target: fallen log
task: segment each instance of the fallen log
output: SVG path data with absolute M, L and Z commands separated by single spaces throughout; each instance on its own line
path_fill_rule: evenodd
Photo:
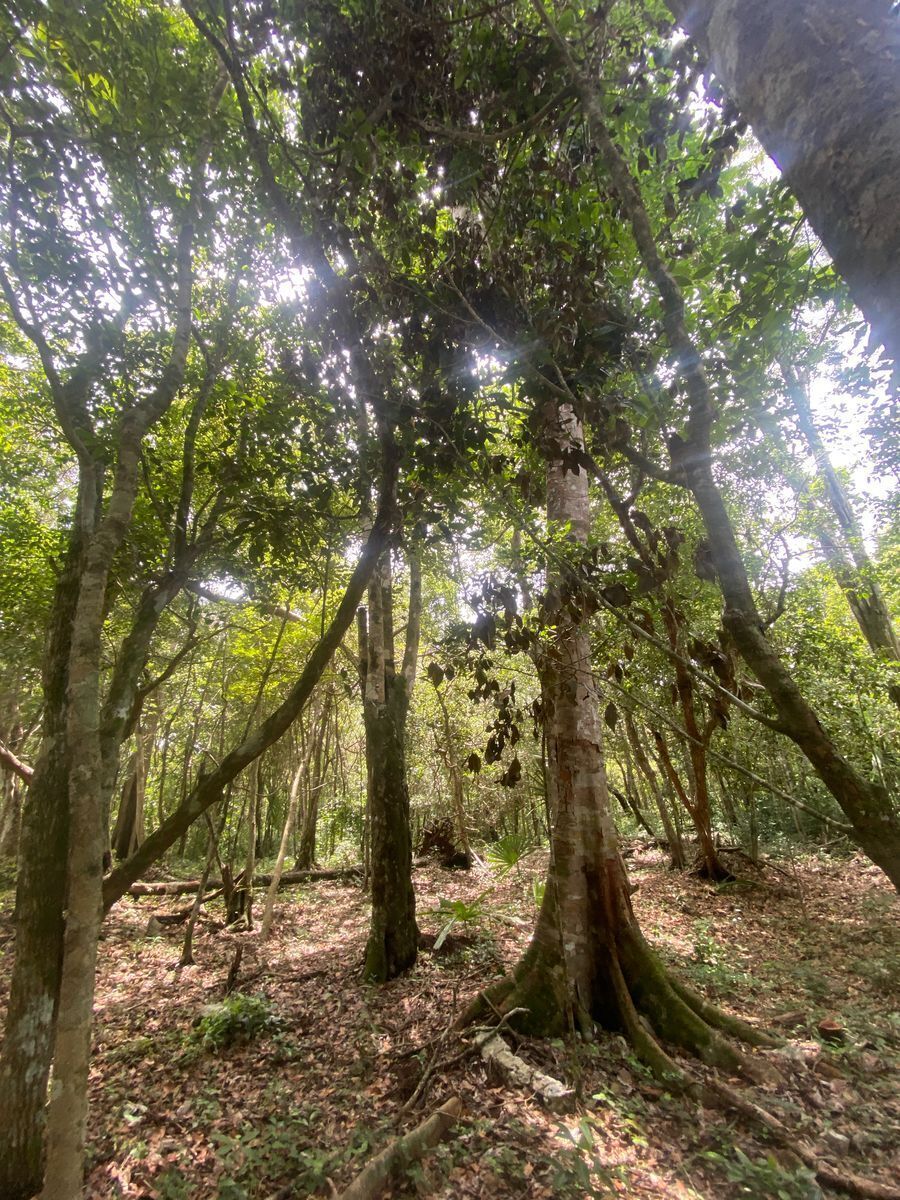
M 193 910 L 193 903 L 186 908 L 173 912 L 158 912 L 153 914 L 150 919 L 151 923 L 155 921 L 161 927 L 183 924 L 188 920 Z M 224 895 L 224 888 L 220 888 L 204 895 L 203 901 L 204 905 Z M 158 930 L 152 930 L 148 924 L 148 932 L 158 932 Z
M 196 893 L 200 886 L 200 879 L 153 882 L 136 882 L 129 887 L 128 894 L 135 896 L 183 895 Z M 326 870 L 305 870 L 282 873 L 280 887 L 299 883 L 363 877 L 363 866 L 354 866 L 349 868 Z M 253 888 L 265 888 L 269 886 L 272 879 L 271 875 L 254 875 Z M 214 879 L 208 881 L 206 886 L 214 890 L 224 887 L 222 879 Z M 235 889 L 242 887 L 239 875 L 234 882 Z
M 446 1137 L 462 1113 L 462 1105 L 459 1097 L 452 1097 L 425 1120 L 408 1133 L 396 1139 L 367 1164 L 346 1190 L 336 1195 L 334 1200 L 373 1200 L 394 1176 L 422 1157 L 430 1149 Z
M 506 1082 L 515 1087 L 532 1093 L 544 1107 L 554 1112 L 569 1112 L 574 1105 L 575 1093 L 560 1082 L 528 1064 L 514 1053 L 493 1027 L 481 1033 L 475 1039 L 483 1060 L 503 1077 Z

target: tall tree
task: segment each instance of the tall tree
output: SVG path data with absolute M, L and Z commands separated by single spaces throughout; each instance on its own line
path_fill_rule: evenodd
M 709 550 L 725 603 L 724 624 L 737 649 L 767 691 L 779 718 L 773 725 L 792 739 L 803 751 L 852 824 L 860 845 L 900 890 L 900 818 L 889 792 L 879 780 L 867 777 L 841 753 L 769 638 L 752 590 L 730 515 L 713 470 L 712 431 L 717 408 L 716 399 L 698 344 L 690 332 L 683 290 L 662 254 L 642 194 L 623 152 L 613 139 L 597 89 L 550 18 L 540 0 L 532 1 L 574 80 L 585 111 L 591 136 L 628 220 L 642 264 L 661 298 L 663 325 L 687 399 L 689 413 L 682 432 L 671 432 L 665 440 L 673 470 L 656 474 L 670 483 L 686 487 L 694 498 L 705 525 Z
M 540 655 L 542 708 L 547 745 L 547 776 L 552 825 L 551 856 L 544 898 L 532 943 L 513 972 L 488 990 L 469 1015 L 490 1007 L 500 1011 L 523 1010 L 514 1020 L 528 1031 L 543 1035 L 578 1030 L 590 1038 L 595 1024 L 624 1030 L 640 1056 L 660 1073 L 678 1077 L 677 1069 L 659 1044 L 658 1037 L 698 1055 L 708 1063 L 734 1068 L 742 1062 L 721 1031 L 758 1043 L 760 1035 L 736 1019 L 723 1016 L 669 976 L 645 940 L 636 921 L 612 815 L 604 753 L 600 695 L 594 675 L 579 558 L 587 550 L 591 525 L 588 475 L 577 463 L 585 448 L 582 424 L 571 404 L 551 398 L 541 404 L 541 441 L 546 460 L 547 519 L 550 530 L 564 535 L 572 554 L 568 562 L 555 554 L 548 573 L 549 638 Z

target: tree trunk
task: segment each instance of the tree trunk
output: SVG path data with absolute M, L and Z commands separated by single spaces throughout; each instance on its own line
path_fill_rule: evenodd
M 670 865 L 673 869 L 684 869 L 686 865 L 686 856 L 679 829 L 673 822 L 669 809 L 661 792 L 656 778 L 639 738 L 632 715 L 626 711 L 625 720 L 627 736 L 633 752 L 638 770 L 642 774 L 648 785 L 663 826 L 669 849 Z
M 778 729 L 797 743 L 850 820 L 861 847 L 900 891 L 900 820 L 885 789 L 857 772 L 838 752 L 765 633 L 727 510 L 712 470 L 710 431 L 717 405 L 703 365 L 703 356 L 690 334 L 685 317 L 685 302 L 679 284 L 661 255 L 641 193 L 627 163 L 606 126 L 605 113 L 593 83 L 574 58 L 568 44 L 553 25 L 540 0 L 533 0 L 578 90 L 595 144 L 609 176 L 610 184 L 627 216 L 643 264 L 661 297 L 664 328 L 688 402 L 687 438 L 675 433 L 666 439 L 673 468 L 669 478 L 689 488 L 701 512 L 725 603 L 724 624 L 737 649 L 767 691 L 779 717 Z M 807 2 L 778 7 L 778 12 L 813 11 Z M 741 7 L 748 13 L 757 13 L 762 5 Z M 896 94 L 895 70 L 888 90 Z M 843 11 L 854 11 L 852 2 Z
M 577 573 L 567 576 L 554 569 L 549 583 L 563 595 L 556 611 L 552 642 L 542 654 L 540 667 L 548 756 L 548 780 L 552 817 L 551 858 L 545 895 L 532 943 L 514 973 L 490 989 L 484 1004 L 505 1012 L 521 1007 L 528 1011 L 512 1021 L 534 1035 L 557 1035 L 573 1029 L 592 1037 L 595 1022 L 624 1031 L 640 1055 L 662 1073 L 674 1072 L 674 1066 L 641 1019 L 646 1018 L 658 1035 L 701 1056 L 704 1061 L 735 1068 L 741 1059 L 713 1027 L 713 1023 L 752 1039 L 754 1035 L 740 1023 L 724 1017 L 670 979 L 642 936 L 635 918 L 611 812 L 603 750 L 600 700 L 592 668 L 589 623 L 572 615 L 578 601 Z M 550 447 L 547 480 L 547 512 L 550 529 L 568 528 L 570 540 L 584 547 L 588 541 L 589 521 L 588 476 L 571 470 L 572 454 L 584 445 L 580 423 L 569 405 L 550 402 L 544 414 L 544 445 Z
M 714 718 L 708 719 L 705 728 L 701 731 L 696 717 L 693 679 L 680 652 L 679 637 L 682 620 L 671 597 L 667 597 L 662 606 L 662 614 L 673 656 L 673 664 L 683 723 L 689 738 L 685 751 L 692 794 L 690 801 L 682 796 L 698 837 L 701 859 L 696 872 L 715 883 L 733 879 L 733 875 L 719 859 L 712 832 L 707 763 L 707 747 L 716 726 Z
M 802 434 L 816 465 L 816 469 L 847 549 L 838 544 L 827 529 L 820 529 L 819 539 L 827 562 L 873 655 L 880 660 L 900 664 L 900 646 L 885 599 L 874 572 L 856 516 L 832 463 L 814 419 L 806 389 L 788 363 L 782 363 L 781 368 Z M 900 682 L 887 687 L 891 700 L 900 707 Z
M 674 464 L 682 468 L 703 517 L 712 557 L 725 601 L 724 624 L 745 661 L 767 691 L 780 720 L 781 730 L 797 744 L 849 819 L 859 845 L 900 891 L 900 819 L 885 788 L 860 774 L 838 750 L 765 633 L 726 508 L 712 472 L 709 449 L 689 442 L 671 446 Z
M 443 742 L 441 746 L 441 754 L 451 778 L 451 797 L 459 845 L 469 866 L 474 861 L 469 841 L 465 810 L 465 801 L 463 779 L 458 760 L 458 748 L 453 733 L 447 704 L 439 688 L 435 688 L 435 694 L 441 710 L 443 730 Z
M 252 929 L 253 882 L 256 865 L 257 831 L 257 817 L 261 795 L 260 757 L 251 764 L 248 778 L 249 798 L 249 811 L 247 819 L 247 848 L 245 865 L 241 887 L 244 898 L 242 906 L 248 930 Z
M 762 0 L 749 4 L 740 0 L 668 0 L 670 8 L 708 57 L 714 71 L 784 175 L 859 306 L 900 373 L 900 48 L 900 23 L 887 0 Z
M 193 936 L 203 903 L 212 866 L 216 858 L 218 839 L 224 827 L 224 818 L 220 823 L 218 832 L 213 826 L 207 813 L 208 829 L 208 839 L 207 852 L 203 872 L 199 881 L 195 898 L 188 917 L 179 964 L 180 968 L 194 964 L 193 949 Z
M 118 860 L 127 859 L 143 842 L 145 835 L 145 785 L 160 712 L 156 710 L 148 720 L 146 728 L 142 731 L 139 725 L 135 733 L 135 749 L 131 758 L 120 801 L 120 805 L 112 838 L 112 851 Z
M 310 652 L 301 674 L 281 703 L 237 745 L 224 755 L 219 765 L 208 774 L 199 777 L 181 804 L 126 862 L 115 868 L 104 881 L 104 904 L 107 909 L 156 861 L 213 805 L 221 800 L 225 789 L 253 760 L 282 736 L 301 712 L 350 625 L 373 568 L 386 543 L 394 506 L 395 464 L 389 464 L 378 516 L 336 612 L 324 634 Z
M 313 744 L 309 758 L 310 768 L 307 772 L 306 801 L 304 808 L 300 840 L 295 869 L 309 869 L 314 866 L 316 855 L 316 837 L 320 796 L 326 772 L 332 731 L 332 697 L 330 691 L 326 696 L 318 724 L 313 734 Z
M 4 796 L 0 813 L 0 859 L 16 860 L 18 856 L 18 845 L 21 822 L 23 789 L 18 777 L 10 771 L 3 782 Z
M 278 853 L 268 890 L 260 930 L 260 941 L 265 942 L 270 934 L 274 913 L 275 901 L 282 876 L 287 852 L 296 822 L 302 776 L 306 765 L 301 761 L 294 773 L 290 789 L 288 808 Z
M 389 556 L 384 555 L 370 585 L 366 635 L 364 715 L 369 786 L 372 914 L 363 975 L 374 982 L 385 982 L 412 966 L 417 956 L 418 929 L 415 918 L 415 899 L 412 881 L 412 858 L 405 748 L 405 732 L 411 686 L 405 672 L 396 673 L 394 665 L 391 574 Z
M 81 551 L 80 538 L 76 532 L 71 538 L 64 568 L 56 586 L 43 675 L 44 710 L 41 748 L 25 800 L 22 819 L 15 914 L 16 947 L 0 1068 L 0 1196 L 5 1200 L 26 1200 L 40 1189 L 43 1167 L 43 1132 L 61 966 L 68 848 L 68 756 L 66 732 L 66 696 L 72 619 L 77 598 Z

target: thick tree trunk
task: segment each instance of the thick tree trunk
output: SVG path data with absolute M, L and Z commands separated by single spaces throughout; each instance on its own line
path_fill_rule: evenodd
M 642 1057 L 662 1073 L 675 1073 L 674 1066 L 641 1018 L 646 1018 L 658 1035 L 701 1056 L 705 1061 L 734 1068 L 741 1062 L 738 1053 L 713 1029 L 713 1023 L 749 1039 L 755 1037 L 742 1023 L 723 1017 L 670 979 L 643 938 L 635 918 L 611 812 L 604 758 L 599 696 L 591 662 L 588 622 L 574 618 L 564 595 L 570 582 L 575 582 L 573 599 L 577 605 L 577 577 L 557 573 L 551 583 L 564 594 L 556 613 L 553 643 L 542 653 L 540 665 L 548 758 L 548 779 L 552 819 L 551 858 L 544 900 L 532 943 L 514 973 L 489 990 L 486 1002 L 504 1013 L 521 1006 L 527 1013 L 512 1020 L 533 1034 L 559 1034 L 573 1029 L 592 1037 L 595 1022 L 624 1031 Z M 544 445 L 552 448 L 547 481 L 548 525 L 568 529 L 570 538 L 582 546 L 587 542 L 589 528 L 588 481 L 583 471 L 573 474 L 568 453 L 584 444 L 580 424 L 569 406 L 550 403 L 545 414 Z
M 741 0 L 668 0 L 669 7 L 708 57 L 713 70 L 779 167 L 878 338 L 896 364 L 900 364 L 900 23 L 887 0 Z

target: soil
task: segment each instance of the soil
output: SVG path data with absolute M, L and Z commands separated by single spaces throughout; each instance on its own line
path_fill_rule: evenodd
M 367 902 L 357 883 L 318 882 L 282 892 L 272 939 L 262 946 L 254 933 L 223 929 L 219 902 L 212 903 L 194 938 L 195 967 L 177 968 L 183 926 L 147 924 L 152 914 L 178 909 L 182 902 L 127 898 L 117 905 L 105 928 L 96 1012 L 87 1196 L 195 1200 L 269 1200 L 334 1195 L 388 1142 L 456 1094 L 466 1110 L 456 1132 L 399 1181 L 390 1196 L 518 1198 L 607 1196 L 696 1198 L 765 1197 L 794 1200 L 825 1195 L 797 1160 L 744 1121 L 669 1094 L 634 1059 L 621 1036 L 603 1033 L 593 1042 L 515 1042 L 519 1055 L 574 1088 L 580 1101 L 570 1114 L 547 1113 L 530 1097 L 494 1079 L 449 1026 L 464 1004 L 515 961 L 527 943 L 546 856 L 537 851 L 504 876 L 419 865 L 415 873 L 422 950 L 414 970 L 380 989 L 359 982 L 367 929 Z M 731 1080 L 836 1166 L 886 1183 L 900 1177 L 900 1088 L 900 940 L 897 936 L 898 897 L 866 859 L 806 858 L 756 871 L 737 859 L 738 881 L 714 888 L 692 876 L 668 871 L 658 850 L 636 841 L 628 860 L 641 927 L 669 964 L 716 1003 L 786 1038 L 784 1048 L 766 1052 L 782 1081 L 759 1088 Z M 0 896 L 0 980 L 4 1004 L 12 955 L 11 892 Z M 413 1111 L 402 1112 L 443 1034 L 430 1083 Z M 228 1011 L 217 1009 L 238 945 L 244 946 Z M 443 939 L 439 936 L 453 913 L 460 918 Z

